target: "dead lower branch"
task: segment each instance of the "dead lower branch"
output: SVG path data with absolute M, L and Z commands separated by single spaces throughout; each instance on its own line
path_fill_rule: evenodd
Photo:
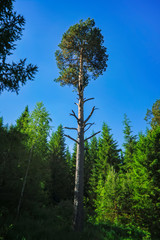
M 75 117 L 78 122 L 79 120 L 74 111 L 72 109 L 72 113 L 70 113 L 70 115 Z
M 87 118 L 84 122 L 85 123 L 90 119 L 93 113 L 96 109 L 95 105 L 94 107 L 93 107 L 91 112 Z
M 95 124 L 96 123 L 89 123 L 85 125 L 85 128 L 88 124 L 89 126 L 84 132 L 84 133 L 89 130 L 91 126 Z
M 63 134 L 65 135 L 64 136 L 69 138 L 74 141 L 78 144 L 80 143 L 75 139 L 68 135 Z
M 84 141 L 86 141 L 91 138 L 95 136 L 96 135 L 102 131 L 98 131 L 98 132 L 85 139 Z
M 76 130 L 77 132 L 77 128 L 68 127 L 64 127 L 64 129 L 72 130 Z
M 88 125 L 93 124 L 91 123 L 87 123 L 83 126 L 86 127 Z
M 90 100 L 96 99 L 94 98 L 87 98 L 89 99 L 84 99 L 84 103 Z

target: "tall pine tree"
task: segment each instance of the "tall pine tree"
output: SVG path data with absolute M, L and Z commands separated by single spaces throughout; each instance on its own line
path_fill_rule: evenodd
M 70 27 L 67 32 L 63 35 L 61 43 L 59 45 L 60 50 L 56 50 L 56 55 L 57 65 L 60 71 L 59 74 L 61 75 L 55 80 L 62 85 L 73 85 L 77 89 L 78 95 L 78 117 L 73 110 L 71 115 L 74 116 L 77 121 L 78 126 L 77 131 L 78 132 L 77 139 L 78 140 L 74 139 L 68 135 L 66 135 L 77 143 L 76 171 L 75 178 L 74 205 L 74 230 L 82 230 L 83 226 L 83 203 L 84 171 L 84 133 L 92 124 L 88 122 L 94 111 L 95 107 L 94 106 L 89 116 L 84 121 L 84 103 L 89 100 L 84 98 L 84 88 L 88 85 L 90 78 L 96 79 L 100 75 L 106 70 L 108 57 L 106 53 L 106 49 L 103 45 L 104 42 L 103 37 L 99 28 L 95 27 L 95 23 L 93 19 L 88 19 L 85 21 L 81 21 L 73 26 Z M 67 128 L 70 129 L 77 129 L 75 128 Z

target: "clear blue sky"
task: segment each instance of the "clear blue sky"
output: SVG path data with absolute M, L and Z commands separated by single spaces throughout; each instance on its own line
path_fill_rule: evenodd
M 53 130 L 55 130 L 60 123 L 66 126 L 76 126 L 76 122 L 69 115 L 72 109 L 76 110 L 74 103 L 76 100 L 76 93 L 72 92 L 72 87 L 60 87 L 58 83 L 52 82 L 58 75 L 58 70 L 56 64 L 54 53 L 57 49 L 63 34 L 70 26 L 76 24 L 81 19 L 85 20 L 89 17 L 94 18 L 97 27 L 101 29 L 105 40 L 104 44 L 108 50 L 109 58 L 107 71 L 95 81 L 91 81 L 85 92 L 86 97 L 95 97 L 94 101 L 86 103 L 86 116 L 94 105 L 99 109 L 91 119 L 97 124 L 91 128 L 95 131 L 100 130 L 104 121 L 111 127 L 114 138 L 118 140 L 120 147 L 123 141 L 123 127 L 122 123 L 125 112 L 132 122 L 133 130 L 135 134 L 146 129 L 146 123 L 144 120 L 147 108 L 151 108 L 156 99 L 160 99 L 160 1 L 156 0 L 117 0 L 113 1 L 105 0 L 94 1 L 88 0 L 74 1 L 70 0 L 66 1 L 42 0 L 16 0 L 14 5 L 17 12 L 25 17 L 26 21 L 25 30 L 24 29 L 22 40 L 17 42 L 17 48 L 12 57 L 15 61 L 21 58 L 27 58 L 28 62 L 38 65 L 39 70 L 34 81 L 28 83 L 21 88 L 19 95 L 13 93 L 3 92 L 0 97 L 0 115 L 3 116 L 4 123 L 14 124 L 17 118 L 20 116 L 27 104 L 32 112 L 37 101 L 42 101 L 51 115 Z M 73 143 L 69 140 L 66 140 L 71 149 Z M 92 133 L 88 132 L 87 136 Z

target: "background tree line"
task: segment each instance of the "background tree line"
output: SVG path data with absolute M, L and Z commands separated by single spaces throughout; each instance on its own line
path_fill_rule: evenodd
M 59 125 L 56 131 L 52 132 L 50 116 L 43 104 L 41 102 L 36 105 L 34 110 L 30 113 L 27 106 L 17 121 L 15 125 L 9 126 L 3 124 L 3 118 L 1 118 L 0 125 L 0 203 L 1 239 L 13 239 L 12 236 L 18 232 L 19 221 L 27 216 L 31 219 L 37 217 L 41 219 L 45 211 L 49 217 L 53 213 L 53 218 L 58 218 L 68 226 L 73 214 L 72 208 L 76 154 L 76 143 L 71 155 L 68 147 L 65 142 L 63 127 Z M 117 141 L 114 138 L 109 127 L 106 123 L 103 124 L 101 134 L 99 138 L 94 137 L 85 143 L 84 195 L 85 215 L 86 220 L 93 224 L 112 224 L 118 226 L 124 226 L 139 229 L 142 231 L 139 238 L 135 239 L 142 239 L 143 234 L 151 235 L 153 239 L 158 239 L 160 232 L 159 224 L 160 214 L 160 186 L 159 182 L 160 172 L 160 134 L 159 115 L 160 113 L 159 100 L 157 100 L 152 109 L 147 111 L 146 120 L 150 122 L 151 126 L 147 129 L 145 133 L 141 133 L 137 136 L 133 135 L 130 121 L 125 114 L 124 119 L 124 139 L 123 150 L 119 149 Z M 24 233 L 22 225 L 21 230 L 17 239 L 22 239 Z M 131 234 L 134 240 L 134 230 Z M 28 237 L 24 235 L 28 239 L 35 239 Z M 58 214 L 53 212 L 58 210 Z

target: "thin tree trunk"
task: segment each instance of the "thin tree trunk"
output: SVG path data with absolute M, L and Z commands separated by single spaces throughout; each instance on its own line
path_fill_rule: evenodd
M 82 52 L 83 54 L 83 50 L 81 47 L 80 58 L 80 71 L 79 76 L 78 93 L 79 97 L 78 110 L 78 137 L 77 142 L 78 140 L 77 148 L 76 165 L 75 180 L 74 199 L 74 230 L 79 231 L 83 230 L 83 200 L 84 176 L 84 111 L 83 107 L 84 105 L 83 92 L 84 88 L 83 83 L 83 57 Z
M 22 190 L 21 188 L 21 193 L 18 206 L 17 209 L 17 213 L 16 220 L 19 216 L 20 210 L 23 197 L 26 184 L 28 174 L 31 161 L 32 153 L 33 149 L 33 145 L 32 148 L 31 148 L 28 160 L 28 163 L 26 171 L 25 176 L 23 183 Z

